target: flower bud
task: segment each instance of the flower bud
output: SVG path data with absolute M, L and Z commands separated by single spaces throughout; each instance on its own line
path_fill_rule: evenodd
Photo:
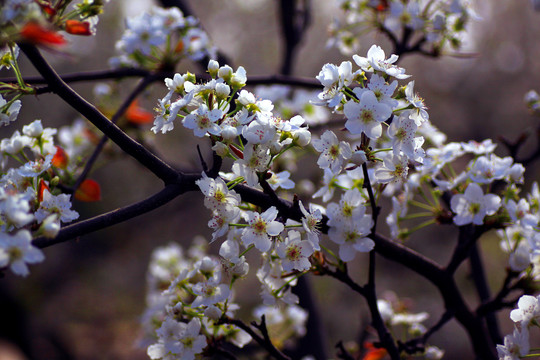
M 60 178 L 57 176 L 53 177 L 50 181 L 50 184 L 52 187 L 56 187 L 59 183 L 60 182 Z
M 297 145 L 301 147 L 305 147 L 306 146 L 310 143 L 311 139 L 311 132 L 306 129 L 302 128 L 294 132 L 294 140 Z
M 65 25 L 65 31 L 70 34 L 77 35 L 89 36 L 93 34 L 90 27 L 90 23 L 86 21 L 70 20 L 66 20 Z
M 216 94 L 219 99 L 223 99 L 227 97 L 230 93 L 230 86 L 224 83 L 217 83 L 216 86 L 215 91 L 216 89 Z
M 215 60 L 210 60 L 208 64 L 208 72 L 212 78 L 214 78 L 218 75 L 219 67 L 219 63 Z
M 351 158 L 351 162 L 359 166 L 367 162 L 367 158 L 364 150 L 357 150 L 355 151 L 354 151 Z
M 245 86 L 246 85 L 247 77 L 245 69 L 241 66 L 240 65 L 236 72 L 232 75 L 231 82 L 231 86 L 232 84 L 233 88 L 237 88 L 237 89 Z
M 228 146 L 221 142 L 217 142 L 212 148 L 213 152 L 214 150 L 218 156 L 222 157 L 222 158 L 227 156 L 229 153 L 229 151 Z
M 223 65 L 225 66 L 220 67 L 218 71 L 218 77 L 221 78 L 227 82 L 229 82 L 231 78 L 233 73 L 233 69 L 229 66 L 227 65 Z
M 55 238 L 58 233 L 60 229 L 60 222 L 57 214 L 52 214 L 43 220 L 43 222 L 41 226 L 41 232 L 42 230 L 44 236 L 50 238 Z

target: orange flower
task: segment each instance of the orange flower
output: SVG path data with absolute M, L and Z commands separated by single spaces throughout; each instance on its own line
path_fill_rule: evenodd
M 185 47 L 184 43 L 182 39 L 180 39 L 180 40 L 177 44 L 174 50 L 175 53 L 181 53 L 183 52 Z
M 55 31 L 49 29 L 35 22 L 28 22 L 23 28 L 20 33 L 21 37 L 26 41 L 30 42 L 37 45 L 62 45 L 66 43 L 66 41 L 63 36 L 59 34 Z
M 380 12 L 386 11 L 389 7 L 388 0 L 380 0 L 378 5 L 376 6 L 376 10 Z
M 62 147 L 56 146 L 57 150 L 53 158 L 52 159 L 52 165 L 58 168 L 65 169 L 66 169 L 68 162 L 68 157 L 66 153 Z
M 40 204 L 43 200 L 43 194 L 45 190 L 51 191 L 50 190 L 50 189 L 43 179 L 40 179 L 39 185 L 38 188 L 38 201 Z
M 363 358 L 363 360 L 379 360 L 383 358 L 387 355 L 387 350 L 384 348 L 378 348 L 373 345 L 373 343 L 369 342 L 364 342 L 364 347 L 367 351 Z
M 130 105 L 126 111 L 125 116 L 128 121 L 132 124 L 147 124 L 151 122 L 154 118 L 154 114 L 138 106 L 138 101 L 136 98 Z
M 85 202 L 92 202 L 101 200 L 101 195 L 100 186 L 95 180 L 89 179 L 85 179 L 76 191 L 74 195 L 75 199 Z
M 49 4 L 44 3 L 40 2 L 39 5 L 45 13 L 52 17 L 53 16 L 57 14 L 57 12 L 55 8 L 54 8 Z
M 65 31 L 70 34 L 87 36 L 92 35 L 92 33 L 90 29 L 90 23 L 86 21 L 82 22 L 77 20 L 66 20 L 65 25 Z

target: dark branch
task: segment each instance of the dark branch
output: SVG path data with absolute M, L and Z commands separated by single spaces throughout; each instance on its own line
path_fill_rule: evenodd
M 39 51 L 35 46 L 27 44 L 19 44 L 20 48 L 27 56 L 34 66 L 47 82 L 53 91 L 59 95 L 62 99 L 90 121 L 114 142 L 125 152 L 133 157 L 167 184 L 177 181 L 179 174 L 171 167 L 153 154 L 126 134 L 117 126 L 110 121 L 96 108 L 84 99 L 66 84 L 58 75 L 42 56 Z
M 140 93 L 142 93 L 153 80 L 153 77 L 149 76 L 142 79 L 136 87 L 124 101 L 116 112 L 111 119 L 111 122 L 116 124 L 118 120 L 122 117 L 128 108 Z M 100 154 L 105 145 L 108 140 L 108 138 L 105 134 L 100 140 L 86 164 L 82 172 L 79 176 L 74 184 L 71 189 L 72 193 L 76 191 L 88 175 Z
M 183 182 L 168 185 L 162 190 L 146 199 L 134 204 L 96 216 L 92 218 L 78 222 L 74 224 L 63 227 L 55 238 L 50 238 L 40 237 L 33 240 L 33 245 L 40 248 L 44 248 L 50 246 L 70 240 L 86 234 L 100 230 L 128 220 L 151 211 L 158 208 L 187 191 L 194 190 L 188 185 L 200 176 L 190 175 L 186 175 Z
M 259 345 L 267 350 L 270 355 L 277 359 L 282 360 L 290 360 L 290 358 L 285 355 L 278 350 L 273 344 L 270 339 L 266 327 L 265 319 L 264 314 L 261 319 L 261 323 L 259 325 L 252 321 L 252 325 L 256 328 L 261 332 L 262 336 L 256 333 L 251 327 L 239 320 L 235 319 L 226 318 L 221 320 L 224 323 L 234 325 L 248 333 Z
M 478 245 L 475 241 L 472 247 L 471 246 L 469 261 L 470 259 L 471 273 L 481 304 L 487 301 L 491 298 L 491 292 L 488 284 L 481 257 L 478 249 Z M 493 312 L 486 314 L 486 318 L 487 328 L 492 340 L 495 344 L 499 344 L 503 343 L 498 322 L 495 314 Z
M 280 17 L 285 46 L 281 68 L 281 74 L 287 75 L 291 74 L 297 47 L 300 43 L 311 21 L 311 0 L 301 0 L 302 4 L 299 6 L 298 0 L 280 0 Z

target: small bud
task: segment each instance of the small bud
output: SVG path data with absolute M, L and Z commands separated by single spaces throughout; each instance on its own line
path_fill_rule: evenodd
M 367 159 L 365 151 L 361 150 L 357 150 L 355 151 L 354 151 L 351 158 L 351 162 L 359 166 L 367 162 Z
M 249 264 L 246 262 L 244 257 L 242 257 L 240 262 L 239 262 L 233 266 L 230 270 L 233 275 L 239 278 L 243 278 L 244 277 L 248 274 L 249 270 Z
M 225 99 L 230 93 L 230 86 L 224 83 L 219 83 L 217 84 L 216 85 L 216 94 L 219 99 Z
M 57 214 L 53 214 L 48 216 L 48 217 L 44 219 L 40 229 L 45 237 L 52 238 L 56 237 L 60 229 L 60 222 Z
M 222 157 L 222 158 L 227 156 L 229 153 L 229 149 L 227 145 L 221 142 L 217 142 L 212 148 L 213 152 L 214 150 L 218 156 Z
M 311 139 L 311 132 L 306 129 L 302 128 L 294 133 L 294 140 L 295 144 L 301 147 L 305 147 L 306 146 L 310 143 Z
M 212 78 L 214 78 L 218 75 L 219 67 L 219 63 L 215 60 L 210 60 L 208 64 L 208 72 Z
M 57 176 L 53 177 L 50 181 L 50 185 L 54 187 L 58 186 L 58 185 L 60 182 L 60 178 Z
M 227 82 L 229 82 L 230 81 L 233 74 L 233 70 L 230 66 L 226 65 L 219 68 L 218 73 L 219 78 L 221 78 Z

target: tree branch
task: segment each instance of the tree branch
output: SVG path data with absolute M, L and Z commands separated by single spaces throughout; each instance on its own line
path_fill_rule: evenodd
M 179 175 L 176 170 L 171 167 L 153 154 L 126 134 L 117 126 L 110 121 L 96 108 L 84 99 L 64 82 L 42 56 L 39 51 L 35 46 L 27 44 L 19 44 L 20 48 L 27 56 L 33 65 L 44 78 L 55 93 L 76 110 L 90 121 L 114 142 L 125 152 L 134 158 L 167 184 L 176 182 Z
M 33 245 L 39 248 L 44 248 L 76 238 L 114 225 L 128 220 L 158 208 L 172 200 L 187 191 L 194 190 L 190 184 L 194 184 L 195 179 L 199 178 L 199 175 L 184 175 L 179 183 L 166 185 L 164 189 L 146 199 L 131 205 L 118 209 L 63 227 L 55 238 L 50 238 L 40 237 L 33 240 Z
M 122 117 L 128 108 L 139 94 L 142 93 L 153 80 L 153 77 L 149 76 L 142 79 L 136 87 L 124 101 L 119 108 L 112 117 L 111 120 L 112 123 L 116 124 L 118 120 Z M 82 172 L 77 179 L 75 183 L 71 188 L 73 195 L 84 180 L 85 180 L 92 168 L 109 138 L 105 134 L 100 140 L 89 159 L 88 159 Z
M 491 292 L 488 285 L 484 268 L 478 249 L 478 245 L 475 241 L 471 248 L 469 257 L 471 269 L 471 274 L 481 303 L 488 301 L 491 297 Z M 486 314 L 486 321 L 488 330 L 492 340 L 495 344 L 499 344 L 503 343 L 498 322 L 495 314 L 493 312 Z
M 281 74 L 287 75 L 291 74 L 297 47 L 300 43 L 305 32 L 311 21 L 311 0 L 302 0 L 302 6 L 299 7 L 298 0 L 280 0 L 280 13 L 281 27 L 284 39 L 285 46 L 281 68 Z
M 259 345 L 267 350 L 270 355 L 279 360 L 289 360 L 291 359 L 282 353 L 273 345 L 266 329 L 265 317 L 264 314 L 261 318 L 261 322 L 259 325 L 252 321 L 252 326 L 256 327 L 260 331 L 262 336 L 256 333 L 251 327 L 239 320 L 235 319 L 226 318 L 221 320 L 224 323 L 234 325 L 248 333 Z

